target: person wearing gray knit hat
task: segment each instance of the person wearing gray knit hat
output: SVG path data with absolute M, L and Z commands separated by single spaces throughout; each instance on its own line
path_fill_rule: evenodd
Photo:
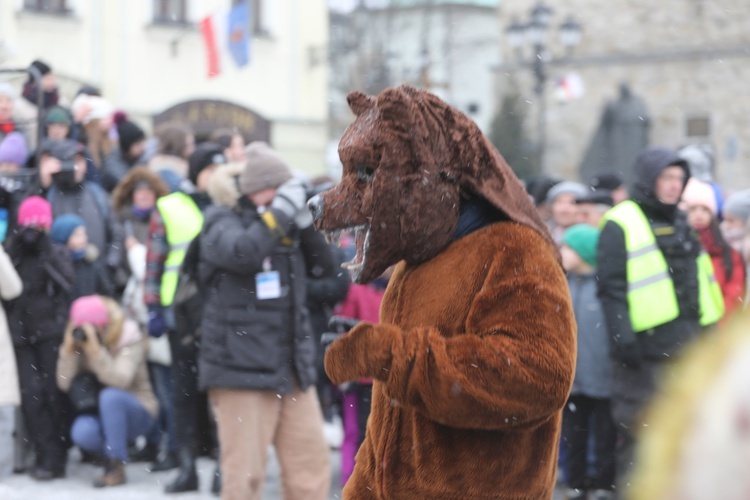
M 252 195 L 264 190 L 277 188 L 286 181 L 290 180 L 293 176 L 291 171 L 281 156 L 266 143 L 262 141 L 256 141 L 247 146 L 245 168 L 239 178 L 240 188 L 243 194 Z
M 556 243 L 561 244 L 564 233 L 567 228 L 575 224 L 577 220 L 579 209 L 576 203 L 576 198 L 582 198 L 588 194 L 588 188 L 581 183 L 569 181 L 565 181 L 556 185 L 549 190 L 546 200 L 551 209 L 552 219 L 547 225 Z
M 265 142 L 257 141 L 252 143 L 245 149 L 247 156 L 245 167 L 238 179 L 240 190 L 258 207 L 268 207 L 291 221 L 300 229 L 305 229 L 312 225 L 312 216 L 306 205 L 307 199 L 307 189 L 301 180 L 295 178 L 283 158 Z
M 750 189 L 745 189 L 734 193 L 726 199 L 722 208 L 724 220 L 721 223 L 721 232 L 727 242 L 736 250 L 742 251 L 742 242 L 745 236 L 746 226 L 750 218 Z
M 553 204 L 558 196 L 562 195 L 573 195 L 573 199 L 586 196 L 589 190 L 581 183 L 570 181 L 564 181 L 553 186 L 548 192 L 546 200 L 548 204 Z

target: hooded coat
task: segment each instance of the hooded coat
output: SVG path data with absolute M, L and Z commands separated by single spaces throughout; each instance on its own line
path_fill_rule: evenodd
M 144 183 L 148 185 L 158 199 L 169 194 L 169 189 L 161 178 L 147 167 L 143 166 L 133 168 L 125 175 L 112 192 L 112 207 L 123 228 L 128 225 L 132 228 L 133 236 L 141 243 L 147 242 L 150 213 L 140 214 L 133 210 L 133 195 L 138 185 Z
M 618 352 L 629 351 L 631 356 L 663 361 L 676 354 L 688 343 L 696 337 L 699 330 L 698 273 L 696 260 L 702 249 L 700 242 L 687 223 L 686 215 L 677 209 L 677 205 L 665 205 L 657 199 L 655 192 L 656 180 L 668 166 L 679 166 L 685 171 L 685 185 L 690 175 L 687 163 L 671 150 L 660 148 L 652 148 L 639 155 L 634 168 L 635 181 L 630 198 L 642 209 L 654 232 L 657 244 L 666 260 L 674 286 L 680 310 L 679 316 L 672 321 L 656 327 L 646 334 L 634 331 L 631 325 L 627 299 L 627 255 L 624 232 L 616 222 L 608 221 L 604 226 L 600 236 L 597 254 L 598 295 L 601 300 L 612 350 L 616 358 Z
M 575 325 L 566 280 L 552 239 L 519 182 L 501 156 L 470 119 L 431 94 L 404 85 L 372 97 L 352 92 L 348 101 L 357 118 L 342 139 L 338 150 L 345 170 L 340 184 L 309 203 L 316 209 L 316 227 L 330 232 L 356 226 L 357 257 L 350 266 L 358 284 L 375 279 L 390 265 L 399 261 L 383 298 L 378 325 L 364 321 L 332 344 L 325 358 L 326 371 L 334 383 L 373 377 L 372 409 L 353 473 L 344 490 L 344 498 L 371 499 L 399 498 L 540 500 L 553 497 L 561 414 L 572 383 L 575 360 Z

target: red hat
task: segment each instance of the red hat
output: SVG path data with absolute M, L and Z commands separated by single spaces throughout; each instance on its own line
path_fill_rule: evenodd
M 53 218 L 51 205 L 45 199 L 38 196 L 32 196 L 23 201 L 20 206 L 18 212 L 18 224 L 21 226 L 31 226 L 42 227 L 47 229 L 51 228 Z
M 86 324 L 103 327 L 107 325 L 109 321 L 109 315 L 105 304 L 101 297 L 97 295 L 91 295 L 82 297 L 74 301 L 71 306 L 70 315 L 70 319 L 73 325 L 77 327 Z

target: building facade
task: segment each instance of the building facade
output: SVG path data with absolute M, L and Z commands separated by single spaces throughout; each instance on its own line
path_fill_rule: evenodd
M 546 172 L 574 179 L 601 117 L 605 104 L 618 98 L 620 83 L 627 83 L 634 94 L 645 102 L 650 118 L 650 144 L 677 147 L 693 143 L 707 143 L 714 147 L 718 182 L 732 190 L 750 186 L 750 94 L 745 89 L 750 73 L 750 3 L 730 0 L 665 0 L 657 3 L 644 0 L 614 0 L 606 3 L 593 0 L 570 0 L 564 3 L 548 2 L 553 11 L 553 27 L 573 15 L 583 28 L 582 42 L 571 56 L 564 56 L 561 45 L 551 38 L 558 34 L 552 29 L 548 45 L 551 56 L 547 66 L 550 81 L 545 90 Z M 515 82 L 522 89 L 532 118 L 540 107 L 533 92 L 534 83 L 530 67 L 513 63 L 515 55 L 506 38 L 503 43 L 503 53 L 507 62 L 496 70 L 498 90 L 500 95 Z M 569 73 L 579 74 L 585 89 L 582 97 L 562 102 L 555 99 L 554 81 Z M 538 0 L 517 0 L 503 3 L 499 9 L 501 26 L 506 27 L 515 19 L 525 19 Z M 530 134 L 539 134 L 531 126 Z
M 346 107 L 345 95 L 350 91 L 357 90 L 375 94 L 390 86 L 408 83 L 433 92 L 474 119 L 484 131 L 488 128 L 494 112 L 495 98 L 492 68 L 499 63 L 499 47 L 500 35 L 496 13 L 499 0 L 366 0 L 354 3 L 359 7 L 343 11 L 331 10 L 330 84 L 332 135 L 335 139 L 352 119 Z
M 249 65 L 238 68 L 230 60 L 216 77 L 208 78 L 207 50 L 199 25 L 203 18 L 228 10 L 237 0 L 17 0 L 0 2 L 0 66 L 24 66 L 38 58 L 50 64 L 58 76 L 63 92 L 70 99 L 82 83 L 100 87 L 105 97 L 148 129 L 162 113 L 185 108 L 184 117 L 233 127 L 238 119 L 247 128 L 256 118 L 261 127 L 267 125 L 270 141 L 295 169 L 313 174 L 324 172 L 328 124 L 327 66 L 311 64 L 311 54 L 328 43 L 328 14 L 325 0 L 251 0 L 251 52 Z M 220 101 L 214 109 L 205 103 Z

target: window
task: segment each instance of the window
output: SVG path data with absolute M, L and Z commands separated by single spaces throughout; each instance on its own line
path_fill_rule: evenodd
M 153 22 L 160 24 L 188 24 L 187 13 L 187 0 L 154 0 L 154 17 Z
M 265 9 L 263 7 L 264 0 L 232 0 L 232 5 L 236 5 L 249 2 L 250 6 L 250 33 L 254 35 L 263 36 L 268 36 L 269 34 L 267 26 L 265 26 L 263 17 Z
M 710 136 L 710 118 L 706 117 L 693 117 L 687 119 L 686 124 L 686 135 L 689 137 L 706 137 Z
M 43 13 L 56 14 L 66 14 L 70 13 L 66 0 L 24 0 L 24 9 L 26 10 Z

